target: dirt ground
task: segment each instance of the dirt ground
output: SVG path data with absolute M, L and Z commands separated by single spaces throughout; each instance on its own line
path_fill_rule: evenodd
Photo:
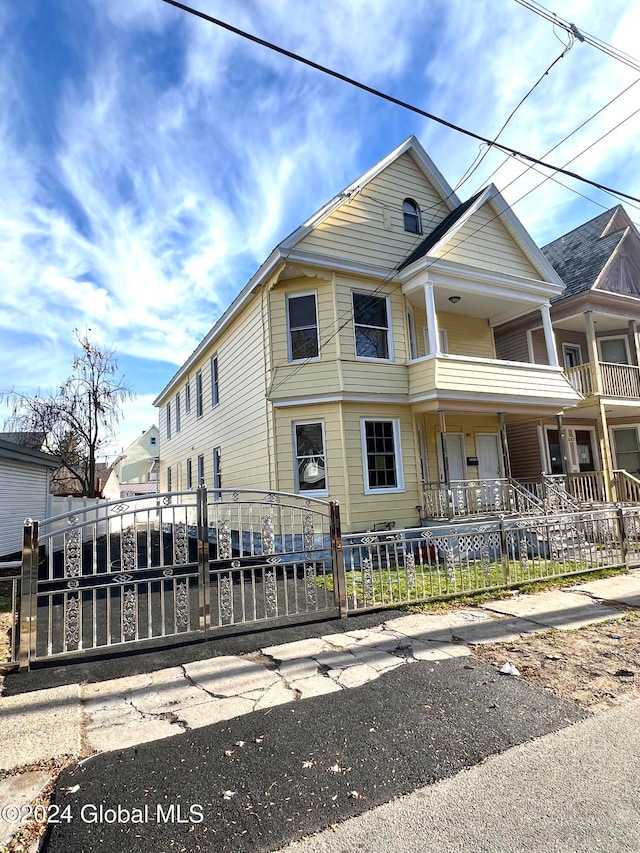
M 514 643 L 500 643 L 477 646 L 473 649 L 474 656 L 499 668 L 509 661 L 519 670 L 521 677 L 533 685 L 546 689 L 563 698 L 572 700 L 591 711 L 600 711 L 626 700 L 640 696 L 640 612 L 634 611 L 624 615 L 621 619 L 573 631 L 554 631 L 541 635 L 529 635 Z

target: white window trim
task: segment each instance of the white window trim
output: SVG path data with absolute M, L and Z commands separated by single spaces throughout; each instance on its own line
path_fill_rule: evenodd
M 178 391 L 175 396 L 175 432 L 179 433 L 181 429 L 181 409 L 180 392 Z
M 398 493 L 405 492 L 404 475 L 402 461 L 401 439 L 399 418 L 365 417 L 360 418 L 361 447 L 363 471 L 364 494 L 368 495 Z M 366 422 L 391 422 L 393 426 L 394 456 L 395 461 L 397 485 L 393 487 L 383 487 L 373 488 L 369 486 L 369 474 L 366 441 Z
M 628 429 L 635 429 L 637 434 L 638 444 L 640 447 L 640 424 L 636 423 L 630 423 L 626 424 L 618 424 L 609 428 L 610 445 L 614 464 L 614 469 L 621 470 L 617 457 L 617 451 L 614 433 L 617 431 Z
M 313 497 L 327 497 L 329 494 L 329 483 L 325 423 L 324 419 L 317 418 L 315 419 L 298 420 L 291 423 L 291 429 L 293 460 L 294 488 L 296 494 Z M 325 488 L 314 490 L 300 490 L 298 463 L 298 451 L 296 439 L 296 427 L 311 424 L 317 424 L 318 422 L 321 426 L 323 447 L 323 454 L 325 473 Z
M 287 352 L 288 362 L 293 363 L 319 361 L 321 357 L 318 305 L 318 296 L 316 290 L 300 292 L 294 292 L 286 294 L 286 302 L 285 306 L 287 338 Z M 299 358 L 293 358 L 291 343 L 291 329 L 289 323 L 289 300 L 306 296 L 313 296 L 315 304 L 316 334 L 317 340 L 318 356 Z
M 197 485 L 201 486 L 205 485 L 205 471 L 204 454 L 197 455 L 196 471 L 196 475 Z
M 394 361 L 394 351 L 392 329 L 392 317 L 390 299 L 389 294 L 380 293 L 376 293 L 356 289 L 351 291 L 351 307 L 353 322 L 353 337 L 355 358 L 360 361 L 379 363 L 388 363 Z M 353 299 L 354 293 L 368 297 L 373 297 L 385 300 L 386 304 L 387 324 L 387 340 L 388 358 L 380 358 L 369 356 L 360 356 L 357 352 L 356 326 L 361 324 L 356 324 L 355 319 L 355 313 Z M 382 328 L 380 327 L 369 327 L 372 328 Z
M 189 490 L 193 488 L 193 468 L 192 459 L 188 458 L 186 461 L 185 471 L 186 481 L 186 488 Z
M 416 200 L 410 197 L 406 197 L 402 203 L 403 229 L 405 233 L 412 234 L 416 236 L 423 236 L 423 229 L 421 211 L 420 206 Z M 414 206 L 416 211 L 406 215 L 415 216 L 417 220 L 418 231 L 414 231 L 406 228 L 405 213 L 404 206 L 407 202 Z
M 187 381 L 184 386 L 185 392 L 184 394 L 185 398 L 185 414 L 189 414 L 191 409 L 191 392 L 190 381 Z
M 213 448 L 212 453 L 213 477 L 212 488 L 214 491 L 214 501 L 222 501 L 222 496 L 219 489 L 222 489 L 221 474 L 222 465 L 221 460 L 221 451 L 219 446 Z M 220 486 L 216 485 L 220 480 Z
M 203 396 L 204 394 L 202 378 L 202 371 L 200 370 L 196 372 L 195 381 L 195 395 L 196 399 L 195 401 L 196 417 L 199 418 L 203 417 L 204 407 L 204 401 Z
M 582 353 L 582 349 L 580 344 L 567 343 L 562 342 L 563 369 L 568 369 L 566 366 L 566 350 L 577 350 L 579 354 L 579 366 L 584 364 Z
M 440 351 L 438 355 L 448 355 L 449 353 L 448 334 L 446 329 L 439 327 L 438 332 Z M 426 353 L 429 353 L 429 343 L 428 326 L 423 326 L 423 340 Z
M 599 360 L 604 363 L 611 363 L 609 362 L 605 362 L 602 356 L 601 345 L 601 341 L 622 340 L 624 341 L 625 350 L 627 359 L 626 365 L 631 365 L 632 363 L 630 355 L 629 342 L 627 335 L 611 335 L 609 336 L 604 336 L 596 338 Z
M 211 401 L 211 407 L 215 408 L 220 404 L 219 371 L 218 354 L 216 351 L 210 358 L 210 379 Z M 215 401 L 214 398 L 214 388 L 215 390 Z

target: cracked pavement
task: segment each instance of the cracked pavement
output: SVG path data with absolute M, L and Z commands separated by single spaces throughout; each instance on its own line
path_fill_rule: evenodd
M 373 628 L 349 631 L 263 648 L 256 652 L 233 656 L 221 656 L 152 672 L 80 686 L 83 717 L 82 753 L 87 754 L 119 749 L 185 732 L 249 713 L 296 701 L 362 686 L 397 667 L 419 660 L 442 660 L 471 654 L 468 647 L 452 640 L 450 631 L 493 620 L 487 613 L 470 610 L 448 615 L 445 620 L 420 615 L 401 617 Z

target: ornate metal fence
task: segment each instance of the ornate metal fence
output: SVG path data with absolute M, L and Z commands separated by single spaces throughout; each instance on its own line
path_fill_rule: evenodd
M 20 560 L 0 562 L 0 628 L 2 632 L 0 639 L 0 667 L 3 661 L 9 664 L 17 663 L 18 657 L 18 624 L 17 615 L 19 611 L 21 572 L 22 564 Z
M 37 660 L 150 642 L 159 644 L 207 636 L 219 630 L 247 629 L 257 623 L 315 617 L 337 612 L 341 585 L 332 575 L 340 538 L 338 505 L 279 493 L 220 490 L 208 493 L 205 487 L 192 491 L 176 492 L 102 504 L 26 525 L 21 577 L 19 662 L 22 668 Z
M 551 516 L 505 517 L 498 521 L 473 522 L 389 531 L 385 533 L 347 534 L 342 537 L 345 567 L 347 606 L 350 613 L 497 589 L 608 568 L 626 566 L 629 560 L 640 564 L 640 517 L 637 509 L 614 509 Z

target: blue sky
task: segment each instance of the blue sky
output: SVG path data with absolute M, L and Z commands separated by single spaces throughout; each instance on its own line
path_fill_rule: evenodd
M 114 452 L 158 419 L 151 401 L 276 244 L 336 193 L 412 133 L 418 137 L 447 180 L 455 186 L 479 153 L 478 143 L 246 41 L 157 0 L 3 0 L 0 11 L 0 391 L 14 386 L 25 392 L 56 385 L 68 375 L 73 353 L 73 328 L 90 328 L 95 341 L 115 347 L 120 367 L 138 396 L 126 409 Z M 197 8 L 491 138 L 529 88 L 563 49 L 564 34 L 512 0 L 244 0 L 193 0 Z M 530 96 L 500 139 L 506 144 L 539 157 L 640 75 L 588 45 L 577 42 Z M 561 166 L 624 119 L 624 124 L 572 163 L 570 169 L 639 197 L 640 116 L 629 117 L 639 106 L 640 83 L 548 157 Z M 561 177 L 567 188 L 549 180 L 522 199 L 543 177 L 509 160 L 492 178 L 539 245 L 618 203 L 606 194 Z M 633 56 L 637 53 L 640 5 L 629 0 L 554 0 L 553 12 Z M 493 151 L 458 193 L 463 200 L 483 185 L 505 157 Z M 627 204 L 631 216 L 640 222 L 640 211 Z

